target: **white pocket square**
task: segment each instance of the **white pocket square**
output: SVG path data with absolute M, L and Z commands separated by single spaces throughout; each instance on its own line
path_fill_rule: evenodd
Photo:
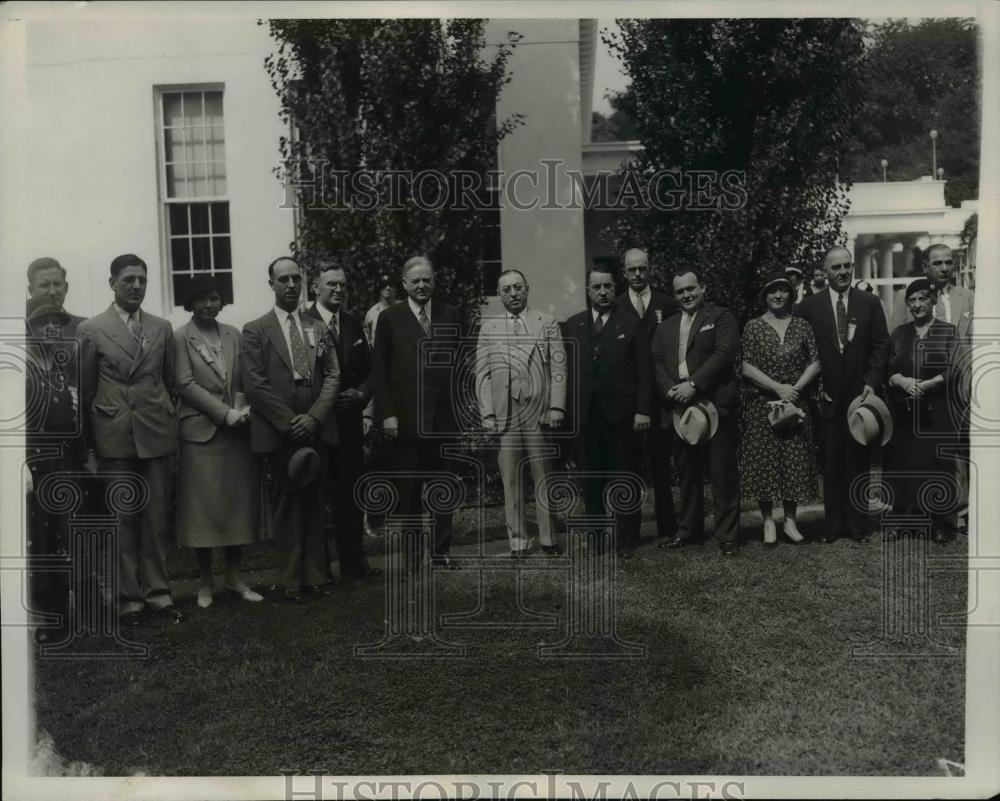
M 355 346 L 359 345 L 362 343 L 362 339 L 360 338 L 353 343 L 352 347 Z
M 715 325 L 714 323 L 712 324 L 707 324 L 703 326 L 699 329 L 699 333 L 713 329 L 714 329 Z
M 626 338 L 626 335 L 623 333 L 619 333 L 617 337 L 619 340 Z

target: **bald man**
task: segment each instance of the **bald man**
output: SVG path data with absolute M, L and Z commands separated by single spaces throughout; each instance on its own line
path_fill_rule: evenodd
M 807 297 L 795 307 L 794 313 L 810 322 L 816 336 L 822 379 L 822 392 L 819 402 L 819 420 L 825 507 L 825 530 L 819 541 L 829 543 L 842 536 L 849 536 L 857 542 L 867 542 L 873 525 L 868 509 L 851 502 L 851 486 L 860 476 L 866 482 L 870 470 L 871 452 L 851 438 L 847 423 L 847 409 L 853 399 L 879 391 L 884 382 L 890 343 L 884 311 L 877 296 L 852 287 L 854 265 L 850 250 L 836 245 L 825 254 L 823 264 L 827 277 L 827 288 Z
M 660 323 L 680 311 L 680 307 L 670 295 L 651 288 L 649 281 L 649 259 L 645 249 L 631 248 L 625 252 L 623 259 L 623 271 L 629 288 L 616 298 L 613 305 L 626 316 L 635 318 L 651 345 Z M 654 381 L 652 403 L 653 423 L 642 438 L 652 469 L 657 539 L 664 543 L 677 542 L 678 525 L 671 489 L 671 469 L 670 462 L 674 449 L 674 432 L 672 426 L 660 427 L 659 417 L 664 408 Z

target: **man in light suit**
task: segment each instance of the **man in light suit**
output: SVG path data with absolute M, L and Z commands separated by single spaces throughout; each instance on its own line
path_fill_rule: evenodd
M 265 466 L 273 480 L 271 495 L 271 526 L 277 543 L 285 597 L 293 603 L 302 603 L 304 590 L 314 595 L 330 593 L 333 581 L 324 528 L 322 465 L 311 480 L 294 480 L 289 469 L 297 451 L 304 447 L 313 448 L 323 464 L 328 446 L 337 444 L 337 428 L 333 410 L 338 391 L 340 374 L 336 352 L 321 323 L 298 312 L 304 274 L 295 260 L 282 256 L 268 265 L 269 284 L 276 298 L 272 310 L 244 326 L 241 356 L 243 365 L 243 386 L 251 411 L 251 450 L 264 455 Z
M 349 289 L 347 273 L 344 268 L 329 263 L 318 266 L 312 277 L 312 286 L 317 301 L 302 314 L 322 323 L 329 342 L 337 353 L 340 372 L 340 389 L 334 405 L 338 443 L 330 449 L 330 483 L 333 495 L 335 515 L 335 538 L 341 577 L 363 578 L 380 575 L 381 571 L 368 565 L 363 546 L 364 515 L 355 498 L 355 491 L 364 474 L 363 437 L 371 427 L 370 390 L 371 354 L 361 320 L 343 307 Z
M 571 317 L 565 322 L 565 336 L 573 345 L 570 371 L 574 413 L 580 432 L 578 441 L 580 465 L 584 473 L 584 500 L 588 514 L 605 515 L 604 492 L 611 473 L 639 473 L 639 436 L 649 429 L 652 408 L 652 359 L 648 337 L 640 327 L 637 317 L 613 306 L 615 286 L 612 274 L 603 268 L 593 267 L 587 274 L 587 292 L 590 308 Z M 630 559 L 639 542 L 641 510 L 637 508 L 634 512 L 620 512 L 616 517 L 617 550 L 620 558 Z
M 855 442 L 848 429 L 847 408 L 856 397 L 877 393 L 884 384 L 890 346 L 890 340 L 882 305 L 877 296 L 851 287 L 854 266 L 850 250 L 836 245 L 826 253 L 823 262 L 828 281 L 827 289 L 810 296 L 795 308 L 794 313 L 810 322 L 816 337 L 823 391 L 818 403 L 825 514 L 825 530 L 819 542 L 829 543 L 841 536 L 849 536 L 857 542 L 868 542 L 872 524 L 869 511 L 852 502 L 850 489 L 855 480 L 868 481 L 871 460 L 870 450 Z
M 667 294 L 651 288 L 648 282 L 649 270 L 648 256 L 643 249 L 633 248 L 624 253 L 623 268 L 629 288 L 615 299 L 614 306 L 627 315 L 633 315 L 639 322 L 651 345 L 659 325 L 679 310 L 676 301 Z M 651 410 L 652 422 L 643 439 L 647 449 L 652 469 L 657 539 L 664 541 L 676 537 L 678 528 L 671 487 L 671 460 L 674 449 L 674 432 L 672 427 L 661 427 L 658 423 L 659 413 L 663 406 L 654 382 Z
M 564 420 L 566 397 L 566 355 L 556 320 L 549 314 L 528 308 L 529 285 L 523 274 L 514 268 L 501 273 L 498 280 L 497 293 L 505 310 L 503 316 L 484 319 L 479 334 L 476 357 L 476 383 L 482 421 L 486 432 L 500 435 L 499 465 L 504 487 L 506 525 L 512 558 L 521 558 L 527 554 L 530 545 L 526 509 L 526 496 L 521 487 L 521 475 L 526 460 L 534 482 L 540 542 L 543 552 L 555 556 L 563 551 L 554 539 L 555 517 L 540 504 L 541 483 L 550 470 L 552 457 L 548 452 L 544 427 L 559 428 Z
M 174 354 L 171 324 L 140 309 L 148 286 L 146 262 L 134 254 L 124 254 L 111 261 L 109 285 L 114 294 L 114 302 L 106 311 L 80 324 L 81 396 L 88 452 L 88 469 L 105 473 L 132 473 L 145 482 L 149 503 L 139 513 L 118 514 L 118 613 L 125 625 L 139 625 L 144 608 L 175 622 L 184 618 L 173 602 L 166 573 L 164 551 L 173 462 L 177 443 L 174 398 Z
M 386 438 L 393 443 L 393 468 L 401 474 L 396 483 L 399 499 L 397 514 L 411 516 L 422 515 L 421 493 L 425 472 L 453 470 L 454 465 L 443 452 L 458 432 L 454 412 L 455 381 L 462 320 L 458 309 L 432 298 L 434 291 L 434 268 L 425 256 L 414 256 L 404 263 L 400 274 L 407 300 L 383 310 L 379 317 L 374 340 L 372 380 L 375 420 L 381 421 Z M 447 569 L 457 569 L 458 565 L 449 556 L 452 532 L 452 512 L 438 510 L 434 515 L 434 539 L 431 558 L 434 565 Z M 407 549 L 408 568 L 415 571 L 421 555 Z
M 660 543 L 661 547 L 670 548 L 701 540 L 704 532 L 703 470 L 707 456 L 715 506 L 715 533 L 722 555 L 731 556 L 736 553 L 739 533 L 739 487 L 737 467 L 738 415 L 739 400 L 735 366 L 739 351 L 739 328 L 733 315 L 725 308 L 706 302 L 705 289 L 697 272 L 683 267 L 674 273 L 673 289 L 682 310 L 661 324 L 653 343 L 656 382 L 660 397 L 667 406 L 660 424 L 672 427 L 672 410 L 703 400 L 713 402 L 718 412 L 718 430 L 709 441 L 693 445 L 677 437 L 674 451 L 679 475 L 681 505 L 678 536 Z
M 950 248 L 943 244 L 933 244 L 924 253 L 924 272 L 927 278 L 940 288 L 934 309 L 934 318 L 957 326 L 959 338 L 967 338 L 974 309 L 974 292 L 963 287 L 952 285 L 954 270 L 954 257 Z M 889 328 L 890 332 L 899 326 L 912 321 L 912 316 L 905 301 L 905 289 L 900 289 L 894 294 L 892 320 Z

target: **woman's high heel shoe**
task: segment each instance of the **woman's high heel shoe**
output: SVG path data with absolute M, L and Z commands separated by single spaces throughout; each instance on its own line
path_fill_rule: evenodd
M 798 530 L 796 521 L 793 519 L 786 518 L 783 525 L 783 530 L 786 537 L 794 544 L 799 544 L 803 542 L 804 538 L 800 531 Z
M 764 547 L 769 548 L 774 548 L 777 544 L 777 539 L 775 521 L 771 518 L 764 518 Z

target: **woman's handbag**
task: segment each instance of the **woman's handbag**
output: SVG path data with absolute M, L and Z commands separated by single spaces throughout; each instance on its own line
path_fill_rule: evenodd
M 790 433 L 798 429 L 805 418 L 805 412 L 790 401 L 769 401 L 768 421 L 775 433 L 780 434 Z

